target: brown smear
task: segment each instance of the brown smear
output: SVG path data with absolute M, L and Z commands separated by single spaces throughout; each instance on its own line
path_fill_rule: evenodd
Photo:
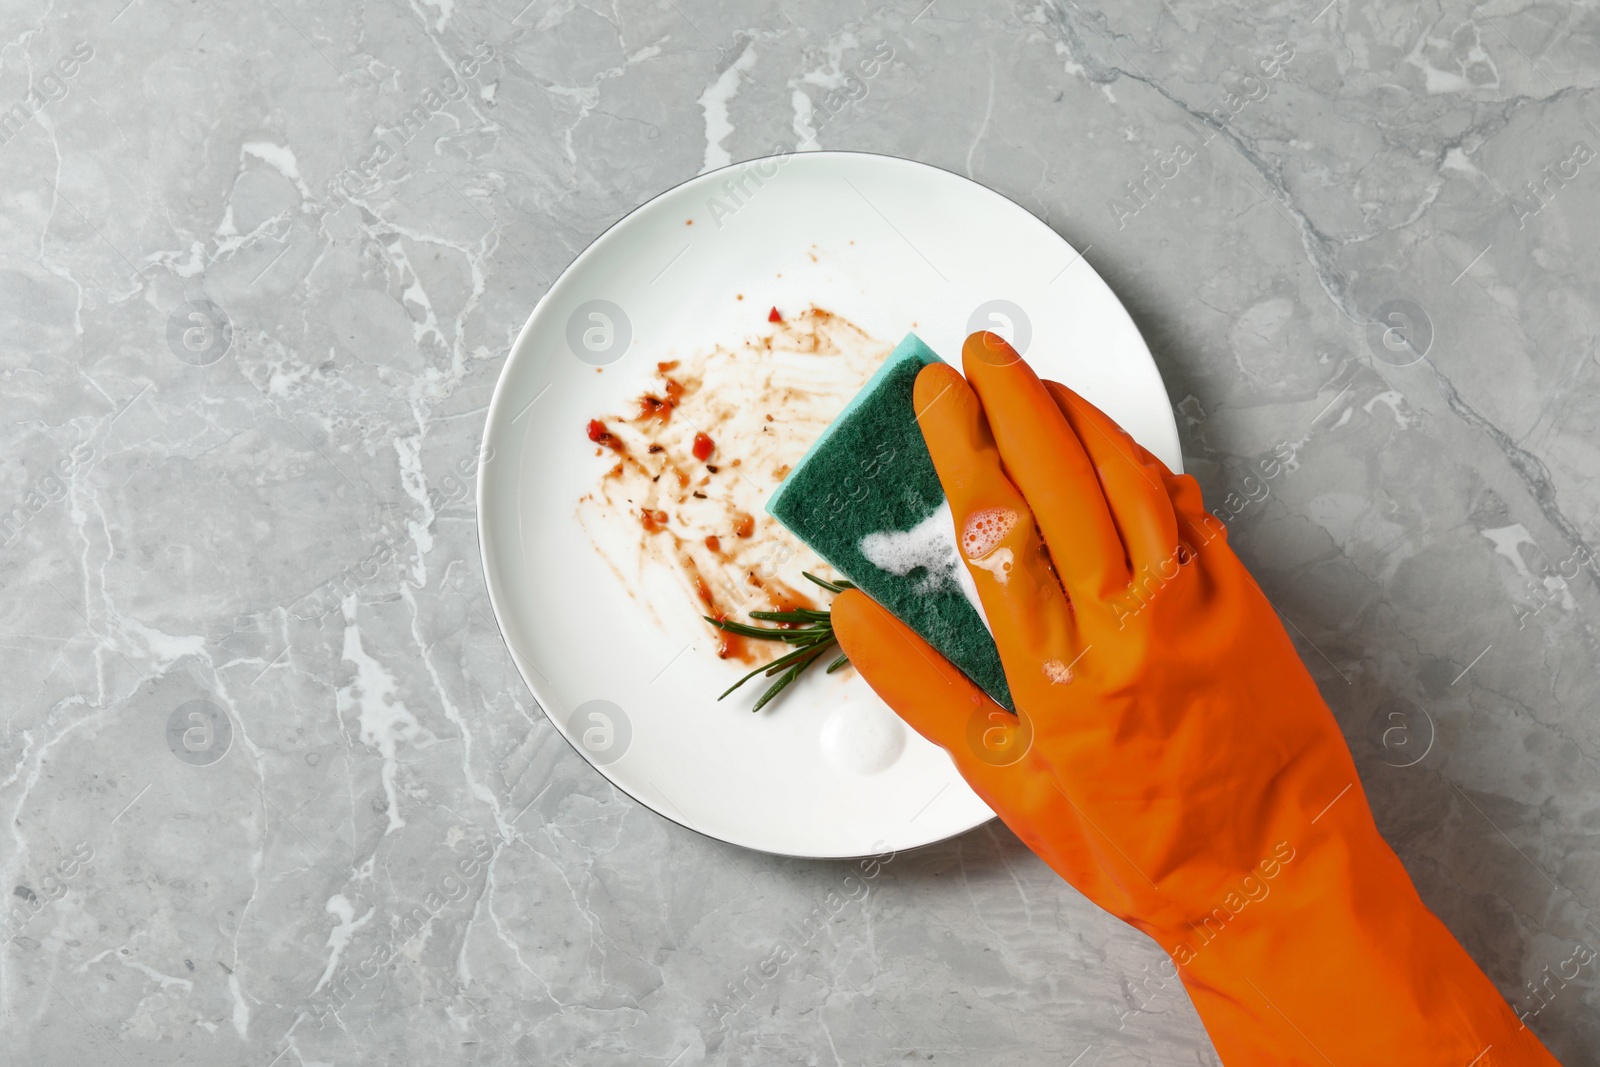
M 701 572 L 697 563 L 688 553 L 680 551 L 679 558 L 685 573 L 689 575 L 704 614 L 719 621 L 735 617 L 720 605 L 715 593 Z M 757 657 L 749 639 L 726 631 L 715 630 L 718 640 L 717 656 L 723 659 L 733 658 L 745 662 L 755 662 Z
M 639 397 L 638 419 L 653 418 L 663 424 L 668 422 L 684 391 L 683 384 L 671 378 L 665 378 L 664 396 L 653 392 L 648 392 Z
M 615 455 L 593 489 L 579 501 L 579 516 L 599 550 L 632 594 L 641 598 L 647 569 L 666 568 L 684 591 L 682 605 L 643 603 L 658 618 L 680 617 L 686 607 L 699 616 L 750 623 L 749 611 L 815 608 L 819 603 L 801 571 L 831 579 L 833 572 L 764 512 L 766 498 L 891 351 L 842 316 L 814 307 L 774 323 L 752 322 L 753 334 L 742 342 L 659 360 L 653 380 L 636 393 L 632 414 L 602 414 L 587 423 L 588 438 Z M 788 652 L 788 645 L 732 635 L 708 626 L 719 657 L 755 664 Z
M 625 453 L 625 447 L 620 440 L 612 434 L 606 424 L 598 419 L 591 419 L 587 425 L 586 430 L 589 440 L 602 446 L 610 448 L 620 453 Z
M 762 579 L 752 575 L 752 579 L 757 582 L 769 601 L 773 606 L 771 610 L 782 612 L 788 612 L 803 609 L 815 610 L 818 606 L 815 600 L 809 595 L 796 590 L 780 580 L 773 578 Z

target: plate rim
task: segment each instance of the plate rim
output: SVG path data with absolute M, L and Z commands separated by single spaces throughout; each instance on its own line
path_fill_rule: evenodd
M 593 770 L 631 800 L 669 822 L 713 842 L 781 858 L 837 862 L 852 862 L 882 855 L 875 853 L 841 856 L 827 854 L 781 852 L 726 839 L 683 822 L 620 784 L 605 765 L 596 764 L 566 735 L 532 677 L 541 673 L 526 666 L 507 636 L 502 607 L 496 597 L 483 521 L 489 461 L 482 458 L 490 447 L 490 435 L 507 402 L 508 370 L 543 307 L 560 281 L 578 267 L 634 215 L 680 189 L 722 173 L 775 160 L 784 161 L 797 157 L 869 159 L 907 165 L 954 178 L 1001 200 L 1027 217 L 1083 260 L 1112 295 L 1117 309 L 1139 340 L 1164 391 L 1165 383 L 1148 344 L 1121 298 L 1072 242 L 1017 200 L 969 176 L 932 163 L 884 152 L 827 149 L 783 151 L 736 161 L 694 175 L 654 193 L 607 225 L 555 275 L 537 301 L 508 349 L 489 400 L 479 444 L 474 521 L 484 585 L 499 637 L 526 688 L 558 736 Z M 989 816 L 959 830 L 895 849 L 894 854 L 924 848 L 961 837 L 1000 818 L 991 810 Z M 1177 437 L 1176 420 L 1168 397 L 1165 408 L 1173 437 Z

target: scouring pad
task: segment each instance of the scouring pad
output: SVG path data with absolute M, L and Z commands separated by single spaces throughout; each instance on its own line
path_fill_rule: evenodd
M 769 499 L 766 510 L 840 573 L 907 624 L 1005 708 L 1014 707 L 998 652 L 981 610 L 974 585 L 958 552 L 951 512 L 916 419 L 912 390 L 919 371 L 940 358 L 913 334 L 909 334 L 802 458 Z

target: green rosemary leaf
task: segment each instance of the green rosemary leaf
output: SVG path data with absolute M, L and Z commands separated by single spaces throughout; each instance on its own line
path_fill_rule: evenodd
M 803 577 L 824 588 L 836 594 L 855 587 L 853 583 L 843 580 L 836 582 L 830 582 L 808 572 L 802 572 Z
M 776 678 L 750 710 L 758 711 L 799 678 L 800 674 L 837 643 L 833 628 L 831 611 L 806 608 L 798 608 L 790 611 L 752 611 L 747 614 L 754 620 L 782 624 L 777 626 L 758 626 L 705 616 L 705 620 L 718 630 L 750 638 L 780 641 L 793 646 L 789 651 L 768 663 L 755 668 L 743 676 L 718 697 L 719 702 L 757 675 Z M 847 581 L 830 582 L 807 572 L 802 572 L 808 580 L 836 594 L 856 587 Z M 846 655 L 841 654 L 825 669 L 830 675 L 849 662 Z
M 796 672 L 791 671 L 786 673 L 784 677 L 773 684 L 751 708 L 752 714 L 758 712 L 769 702 L 798 677 Z
M 706 621 L 718 629 L 743 636 L 759 639 L 778 640 L 793 643 L 806 639 L 815 630 L 801 629 L 759 627 L 703 616 Z
M 794 650 L 770 664 L 765 673 L 770 676 L 785 666 L 795 658 L 802 657 L 811 650 L 833 644 L 835 640 L 830 632 L 816 640 Z
M 826 611 L 819 611 L 812 609 L 796 609 L 792 611 L 752 611 L 748 613 L 750 617 L 759 620 L 792 623 L 825 622 L 831 622 L 831 613 Z
M 825 645 L 812 651 L 808 657 L 798 662 L 792 667 L 776 682 L 768 689 L 752 708 L 752 713 L 757 712 L 800 676 L 801 671 L 822 654 L 826 647 Z
M 790 651 L 766 665 L 764 673 L 769 676 L 776 673 L 798 660 L 806 657 L 820 646 L 825 646 L 834 642 L 831 633 L 819 637 Z
M 769 663 L 758 666 L 738 680 L 717 698 L 721 700 L 755 676 L 762 674 L 770 675 L 790 666 L 798 660 L 817 651 L 817 641 L 811 641 L 789 652 Z M 831 643 L 831 635 L 828 641 L 823 644 Z
M 766 669 L 765 665 L 761 665 L 743 676 L 716 698 L 720 701 L 740 687 L 752 678 L 763 673 Z

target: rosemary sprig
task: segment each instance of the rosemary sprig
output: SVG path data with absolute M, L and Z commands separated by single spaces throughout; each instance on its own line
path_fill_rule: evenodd
M 830 611 L 801 608 L 790 611 L 753 611 L 748 613 L 752 619 L 781 624 L 777 626 L 763 627 L 705 616 L 705 620 L 719 630 L 750 638 L 780 641 L 797 646 L 771 662 L 756 668 L 738 680 L 718 697 L 719 701 L 757 675 L 778 676 L 774 682 L 751 708 L 752 712 L 759 711 L 799 677 L 802 672 L 837 643 Z M 836 595 L 855 586 L 848 581 L 830 582 L 804 571 L 805 578 Z M 833 673 L 848 663 L 848 657 L 841 653 L 827 667 L 825 673 Z
M 822 587 L 836 594 L 843 592 L 847 589 L 856 588 L 853 583 L 842 580 L 836 583 L 828 581 L 806 572 L 802 572 L 805 578 Z

